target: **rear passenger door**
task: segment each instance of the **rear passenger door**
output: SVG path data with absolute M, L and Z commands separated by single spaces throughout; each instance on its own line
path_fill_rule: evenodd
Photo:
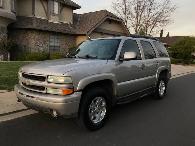
M 140 43 L 143 51 L 144 59 L 145 59 L 144 62 L 144 69 L 143 67 L 144 73 L 144 88 L 149 88 L 154 86 L 156 82 L 156 74 L 158 66 L 158 62 L 159 63 L 157 59 L 156 53 L 150 41 L 142 40 L 140 40 Z

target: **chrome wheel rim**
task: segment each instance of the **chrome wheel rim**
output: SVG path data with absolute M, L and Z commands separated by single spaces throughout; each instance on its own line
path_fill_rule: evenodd
M 107 110 L 106 108 L 107 104 L 106 106 L 106 100 L 102 97 L 97 97 L 93 99 L 89 107 L 89 112 L 88 110 L 89 114 L 89 119 L 90 119 L 92 123 L 96 124 L 99 123 L 105 118 Z
M 159 94 L 160 96 L 164 96 L 166 88 L 166 86 L 164 81 L 160 81 L 159 88 Z

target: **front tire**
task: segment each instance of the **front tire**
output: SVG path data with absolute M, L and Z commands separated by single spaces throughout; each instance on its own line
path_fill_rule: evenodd
M 78 120 L 79 118 L 79 124 L 83 127 L 88 129 L 89 130 L 94 131 L 99 129 L 103 127 L 108 117 L 110 108 L 109 97 L 108 93 L 103 89 L 99 87 L 95 87 L 90 89 L 83 95 L 80 106 L 79 115 Z

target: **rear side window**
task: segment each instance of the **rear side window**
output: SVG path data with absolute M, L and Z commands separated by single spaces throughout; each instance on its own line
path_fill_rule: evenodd
M 140 42 L 142 46 L 145 57 L 145 59 L 151 59 L 156 58 L 156 54 L 150 42 L 144 41 L 141 40 Z
M 122 50 L 122 52 L 120 53 L 124 54 L 126 52 L 135 52 L 137 55 L 137 60 L 141 60 L 141 56 L 139 48 L 137 42 L 134 40 L 129 40 L 131 39 L 127 40 L 126 40 L 123 45 Z
M 162 43 L 155 41 L 154 44 L 157 50 L 160 57 L 169 57 L 169 55 L 165 47 Z

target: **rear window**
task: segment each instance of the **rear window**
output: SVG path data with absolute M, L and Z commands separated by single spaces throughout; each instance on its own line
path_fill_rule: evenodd
M 169 57 L 169 55 L 165 47 L 162 43 L 155 41 L 154 44 L 157 50 L 160 57 Z

